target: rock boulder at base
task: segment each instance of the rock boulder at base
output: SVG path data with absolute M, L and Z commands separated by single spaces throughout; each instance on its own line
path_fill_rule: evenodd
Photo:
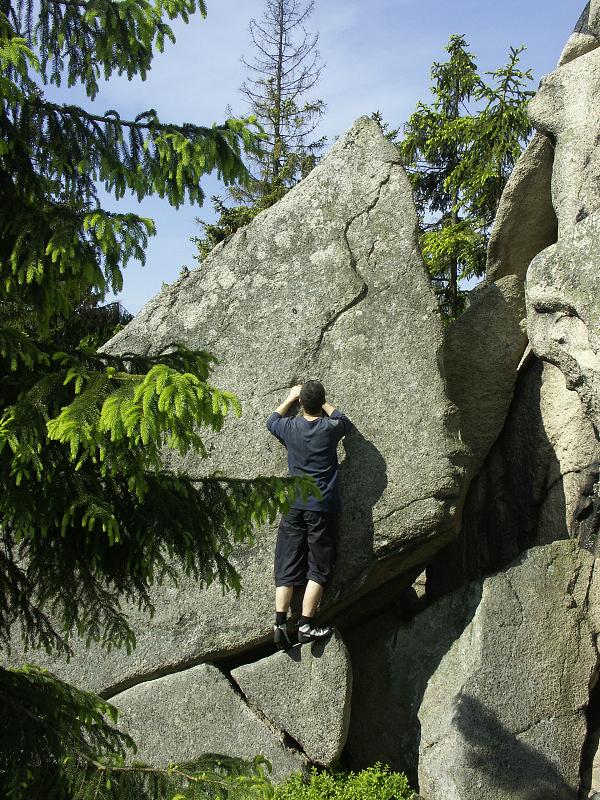
M 336 572 L 323 609 L 330 615 L 357 602 L 360 597 L 403 572 L 409 573 L 455 535 L 455 510 L 462 488 L 462 446 L 457 435 L 456 410 L 447 397 L 441 368 L 442 327 L 437 304 L 418 247 L 418 227 L 411 187 L 395 149 L 372 120 L 361 118 L 340 138 L 319 165 L 281 200 L 212 251 L 200 267 L 161 291 L 109 345 L 109 350 L 154 353 L 173 342 L 210 350 L 220 359 L 211 382 L 238 395 L 244 408 L 242 419 L 231 419 L 220 433 L 204 436 L 209 458 L 169 462 L 197 477 L 219 470 L 228 476 L 246 478 L 287 472 L 286 450 L 266 431 L 265 420 L 294 384 L 312 377 L 323 380 L 329 399 L 347 413 L 357 428 L 340 446 L 343 511 Z M 110 694 L 146 678 L 250 648 L 272 636 L 274 526 L 257 532 L 257 546 L 238 550 L 236 560 L 243 587 L 239 598 L 214 586 L 203 592 L 191 581 L 156 589 L 153 596 L 157 611 L 151 621 L 129 606 L 128 611 L 138 642 L 132 655 L 79 652 L 69 665 L 50 662 L 52 670 L 80 685 Z
M 586 712 L 590 687 L 595 682 L 599 663 L 595 640 L 599 630 L 600 581 L 593 557 L 569 540 L 530 549 L 503 571 L 472 582 L 434 602 L 407 622 L 393 611 L 346 634 L 354 675 L 352 711 L 345 760 L 354 769 L 364 768 L 379 759 L 408 774 L 412 782 L 428 800 L 576 800 L 580 759 L 587 733 Z
M 367 768 L 377 761 L 389 764 L 392 769 L 406 773 L 413 787 L 417 785 L 419 756 L 420 726 L 418 713 L 427 684 L 443 656 L 461 635 L 472 616 L 480 597 L 480 585 L 473 584 L 427 607 L 410 621 L 403 621 L 401 614 L 392 609 L 387 613 L 360 625 L 346 634 L 353 670 L 353 692 L 350 725 L 344 760 L 354 770 Z
M 110 702 L 119 709 L 119 727 L 131 735 L 138 747 L 136 759 L 153 765 L 162 766 L 194 760 L 207 753 L 226 755 L 251 760 L 257 755 L 262 755 L 270 761 L 273 767 L 273 776 L 276 781 L 285 779 L 290 773 L 306 768 L 306 760 L 300 752 L 284 743 L 284 735 L 271 727 L 249 707 L 224 674 L 209 664 L 202 665 L 140 684 L 111 698 Z
M 329 640 L 302 647 L 296 646 L 289 651 L 276 654 L 233 670 L 231 676 L 251 704 L 259 708 L 268 719 L 291 736 L 300 746 L 311 762 L 327 766 L 332 764 L 339 756 L 345 743 L 348 729 L 352 688 L 352 673 L 347 648 L 337 631 Z
M 578 791 L 581 755 L 587 732 L 586 713 L 589 691 L 599 665 L 595 639 L 598 633 L 598 577 L 594 571 L 594 559 L 573 541 L 563 541 L 526 551 L 512 566 L 482 581 L 481 599 L 470 623 L 444 656 L 427 684 L 419 712 L 421 735 L 419 766 L 419 791 L 430 800 L 508 800 L 575 800 Z

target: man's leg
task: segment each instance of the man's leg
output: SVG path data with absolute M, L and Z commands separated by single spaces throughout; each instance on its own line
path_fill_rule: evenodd
M 277 613 L 283 613 L 287 614 L 289 610 L 293 594 L 293 586 L 277 586 L 275 596 L 275 605 Z
M 328 626 L 315 626 L 314 619 L 325 587 L 330 579 L 336 552 L 337 528 L 337 515 L 320 512 L 305 511 L 305 517 L 307 528 L 308 556 L 307 585 L 304 596 L 302 614 L 299 625 L 298 639 L 300 643 L 326 638 L 331 634 L 333 629 Z
M 302 608 L 302 617 L 313 618 L 316 614 L 325 587 L 312 580 L 309 580 L 306 587 L 303 599 Z
M 274 629 L 274 642 L 280 649 L 288 649 L 291 645 L 287 631 L 287 615 L 292 599 L 294 586 L 303 584 L 305 580 L 307 559 L 306 531 L 301 510 L 292 509 L 281 519 L 276 543 L 274 568 L 276 589 L 275 596 L 276 615 Z

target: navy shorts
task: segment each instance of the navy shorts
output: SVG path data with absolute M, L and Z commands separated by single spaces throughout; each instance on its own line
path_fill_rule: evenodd
M 308 579 L 324 586 L 329 582 L 335 559 L 338 527 L 338 514 L 302 509 L 292 509 L 281 519 L 276 542 L 274 571 L 276 586 L 301 586 L 306 584 Z

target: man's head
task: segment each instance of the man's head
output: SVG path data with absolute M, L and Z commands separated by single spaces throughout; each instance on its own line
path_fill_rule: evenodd
M 310 380 L 303 383 L 300 393 L 300 402 L 304 410 L 310 415 L 318 416 L 322 412 L 322 407 L 325 402 L 325 391 L 323 386 L 319 381 Z

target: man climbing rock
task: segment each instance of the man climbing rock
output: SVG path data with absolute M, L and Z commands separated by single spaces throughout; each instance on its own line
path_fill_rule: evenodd
M 321 493 L 320 499 L 311 496 L 306 499 L 298 496 L 280 523 L 275 551 L 276 617 L 274 628 L 274 642 L 281 649 L 288 649 L 291 645 L 287 627 L 287 615 L 291 603 L 294 587 L 305 586 L 301 617 L 298 624 L 298 640 L 300 644 L 327 637 L 331 634 L 333 628 L 316 626 L 314 620 L 324 589 L 330 579 L 335 556 L 340 503 L 338 479 L 337 443 L 354 428 L 348 418 L 325 399 L 325 391 L 321 382 L 310 380 L 291 389 L 286 399 L 267 420 L 267 429 L 287 447 L 289 472 L 290 476 L 309 476 L 314 478 Z M 286 416 L 291 408 L 299 400 L 304 414 L 297 416 Z

